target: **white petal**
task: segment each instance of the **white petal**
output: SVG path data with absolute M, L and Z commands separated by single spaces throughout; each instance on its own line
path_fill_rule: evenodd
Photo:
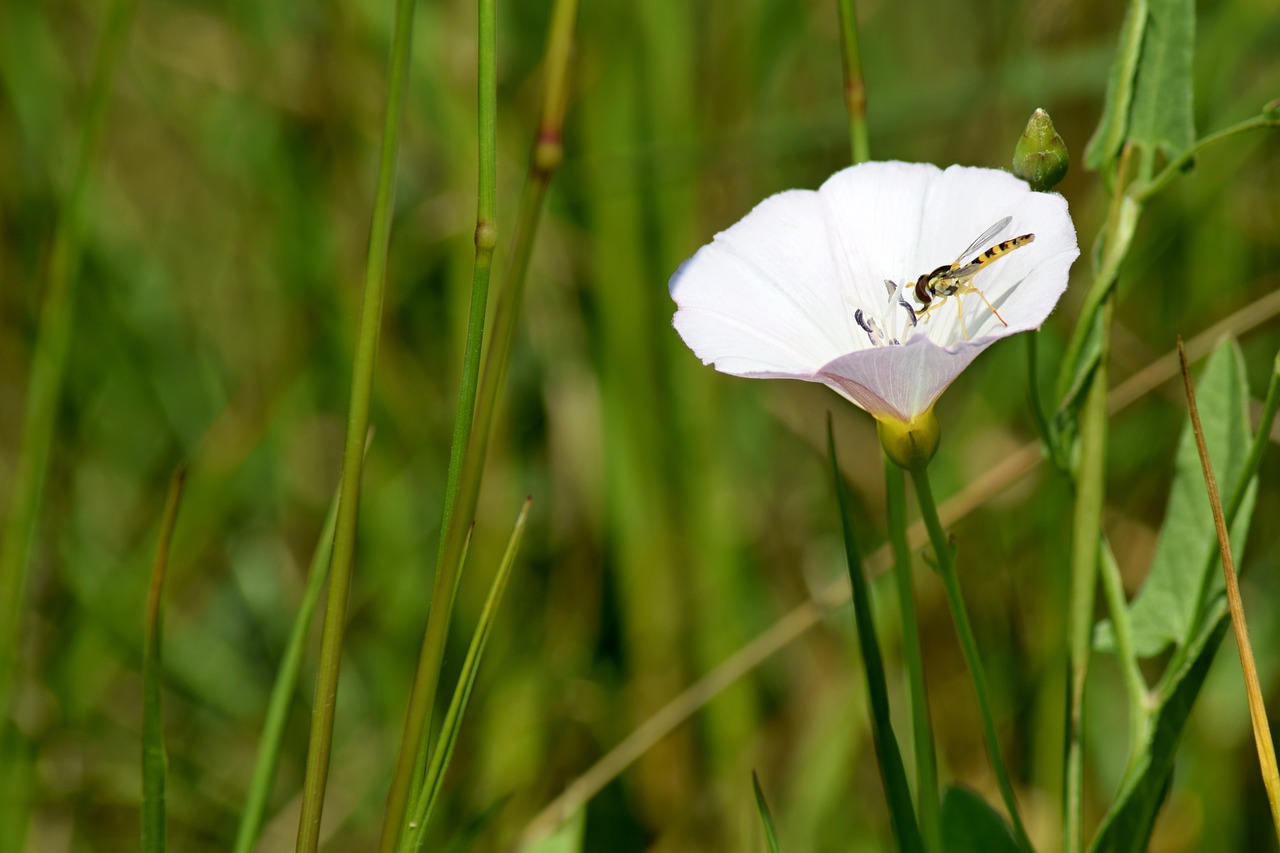
M 879 419 L 889 418 L 907 422 L 933 405 L 941 394 L 988 344 L 969 343 L 949 348 L 940 347 L 924 336 L 916 336 L 901 346 L 870 349 L 841 356 L 824 366 L 820 372 L 821 380 Z
M 673 323 L 686 343 L 706 363 L 714 363 L 720 371 L 737 374 L 811 374 L 827 361 L 859 346 L 851 329 L 853 306 L 845 305 L 818 196 L 814 191 L 793 190 L 770 197 L 686 261 L 670 279 L 669 289 L 679 308 Z

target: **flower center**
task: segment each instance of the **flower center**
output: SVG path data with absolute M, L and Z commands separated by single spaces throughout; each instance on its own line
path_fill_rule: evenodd
M 880 320 L 870 316 L 860 308 L 855 311 L 854 316 L 855 321 L 867 334 L 872 345 L 877 347 L 901 345 L 915 329 L 918 320 L 916 312 L 906 298 L 903 286 L 886 279 L 887 300 Z

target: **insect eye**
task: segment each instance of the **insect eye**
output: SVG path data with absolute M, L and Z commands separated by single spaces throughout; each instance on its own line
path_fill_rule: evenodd
M 923 305 L 927 305 L 933 300 L 928 290 L 929 275 L 923 273 L 919 278 L 914 289 L 917 300 Z

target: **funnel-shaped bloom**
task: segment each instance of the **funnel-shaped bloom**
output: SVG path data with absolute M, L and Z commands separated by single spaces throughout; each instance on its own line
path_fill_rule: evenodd
M 887 162 L 856 165 L 831 176 L 817 191 L 793 190 L 771 196 L 687 260 L 670 279 L 670 292 L 679 307 L 673 323 L 689 348 L 722 372 L 749 377 L 787 377 L 826 384 L 879 419 L 909 423 L 930 410 L 943 391 L 982 350 L 1005 336 L 1040 327 L 1066 288 L 1069 268 L 1080 252 L 1065 200 L 1060 195 L 1032 192 L 1026 183 L 1000 170 L 953 166 L 945 170 L 926 164 Z

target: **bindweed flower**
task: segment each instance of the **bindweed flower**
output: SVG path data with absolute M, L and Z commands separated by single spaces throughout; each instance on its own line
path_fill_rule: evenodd
M 871 414 L 894 434 L 906 434 L 912 447 L 936 450 L 936 421 L 931 411 L 938 397 L 977 355 L 1001 338 L 1041 326 L 1066 288 L 1070 266 L 1079 254 L 1074 228 L 1061 195 L 1032 192 L 1026 183 L 1000 170 L 954 166 L 944 170 L 928 164 L 881 162 L 856 165 L 831 176 L 817 191 L 791 190 L 770 197 L 686 261 L 670 279 L 670 292 L 678 307 L 673 323 L 686 344 L 704 361 L 722 372 L 747 377 L 782 377 L 824 383 Z

